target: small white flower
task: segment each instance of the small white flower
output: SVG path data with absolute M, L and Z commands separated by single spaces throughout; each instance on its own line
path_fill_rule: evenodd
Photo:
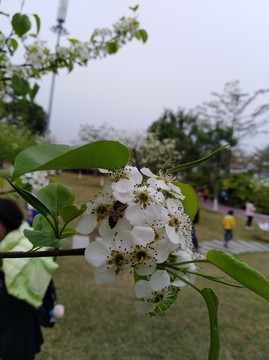
M 194 284 L 196 276 L 194 274 L 188 273 L 188 271 L 192 272 L 196 272 L 196 267 L 194 263 L 190 263 L 186 264 L 178 265 L 177 264 L 178 270 L 173 270 L 174 275 L 170 275 L 171 280 L 171 284 L 177 287 L 182 287 L 186 285 L 186 283 L 182 278 L 186 280 L 188 282 L 192 284 Z M 173 252 L 170 257 L 173 261 L 175 263 L 183 262 L 187 261 L 191 261 L 194 259 L 190 250 L 186 251 L 179 250 L 174 252 Z M 181 277 L 181 279 L 177 277 L 177 275 Z
M 137 298 L 138 298 L 143 300 L 139 302 L 135 302 L 135 309 L 139 312 L 154 314 L 156 307 L 160 307 L 161 303 L 166 300 L 166 298 L 170 296 L 169 288 L 170 284 L 170 278 L 167 272 L 162 270 L 158 270 L 152 274 L 149 281 L 143 280 L 139 280 L 135 285 L 135 293 Z
M 95 228 L 99 222 L 105 220 L 103 219 L 108 219 L 110 209 L 111 209 L 114 200 L 111 193 L 111 189 L 109 185 L 104 186 L 104 193 L 99 196 L 93 201 L 86 204 L 87 208 L 85 212 L 81 216 L 76 226 L 77 233 L 86 234 L 90 234 Z
M 112 183 L 112 185 L 113 193 L 116 199 L 115 193 L 125 193 L 131 191 L 135 185 L 140 185 L 143 179 L 143 178 L 137 167 L 127 166 L 123 169 L 118 169 L 114 171 L 99 170 L 102 172 L 108 173 L 111 179 Z
M 136 225 L 151 224 L 157 221 L 164 221 L 165 217 L 167 216 L 167 212 L 165 208 L 162 204 L 164 200 L 163 194 L 151 188 L 144 186 L 134 188 L 132 192 L 127 193 L 123 194 L 118 193 L 117 196 L 118 200 L 124 203 L 124 201 L 128 201 L 128 205 L 125 211 L 125 215 L 132 225 Z
M 85 255 L 86 259 L 91 265 L 95 267 L 95 280 L 97 284 L 109 284 L 114 281 L 116 276 L 124 272 L 131 267 L 131 253 L 133 249 L 133 244 L 131 232 L 127 230 L 116 234 L 113 239 L 111 237 L 103 239 L 96 240 L 88 245 L 85 251 Z
M 171 199 L 167 199 L 167 207 L 169 211 L 169 223 L 165 225 L 166 232 L 168 237 L 172 243 L 176 244 L 180 244 L 181 247 L 184 248 L 186 247 L 191 248 L 192 243 L 191 239 L 191 235 L 192 225 L 189 217 L 184 211 L 183 206 L 179 200 Z
M 168 242 L 164 240 L 155 241 L 155 234 L 154 230 L 150 227 L 145 227 L 135 226 L 131 232 L 133 236 L 134 242 L 134 249 L 132 255 L 132 263 L 134 267 L 137 274 L 142 275 L 147 275 L 152 274 L 155 270 L 158 263 L 163 263 L 167 259 L 169 254 L 168 247 Z
M 50 181 L 49 179 L 49 175 L 47 171 L 35 171 L 37 172 L 27 173 L 25 174 L 20 177 L 21 181 L 23 184 L 27 184 L 31 186 L 31 191 L 35 194 L 44 187 L 48 185 L 49 185 Z
M 160 171 L 158 175 L 153 174 L 150 169 L 144 167 L 144 168 L 141 169 L 141 173 L 142 173 L 148 177 L 147 184 L 152 187 L 156 189 L 162 189 L 165 194 L 170 193 L 169 196 L 172 197 L 182 200 L 186 197 L 182 194 L 182 193 L 180 188 L 172 183 L 173 177 L 173 176 L 169 174 L 163 173 Z

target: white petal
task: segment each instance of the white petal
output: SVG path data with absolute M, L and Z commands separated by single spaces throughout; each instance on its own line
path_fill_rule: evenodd
M 155 253 L 156 262 L 158 263 L 162 263 L 167 260 L 169 253 L 169 249 L 168 242 L 164 240 L 160 240 L 151 245 L 152 248 L 156 250 L 157 254 L 157 256 Z
M 140 205 L 134 203 L 130 203 L 132 204 L 129 204 L 125 211 L 125 216 L 129 221 L 132 225 L 143 225 L 145 222 L 145 214 L 144 209 L 142 209 Z
M 155 179 L 153 178 L 149 178 L 151 179 L 148 179 L 147 183 L 151 186 L 155 188 L 159 188 L 165 190 L 169 190 L 169 189 L 168 185 L 163 181 L 165 180 L 159 180 L 155 178 Z
M 152 296 L 152 288 L 150 282 L 145 280 L 139 280 L 139 281 L 135 283 L 135 293 L 137 298 L 148 298 Z
M 97 285 L 107 285 L 112 284 L 115 280 L 116 276 L 114 270 L 107 269 L 107 268 L 106 264 L 105 266 L 97 268 L 95 270 L 94 278 Z
M 89 234 L 94 230 L 97 225 L 97 221 L 95 216 L 91 214 L 85 213 L 86 214 L 82 214 L 78 221 L 78 222 L 76 225 L 76 231 L 81 234 Z
M 180 238 L 173 227 L 169 226 L 170 225 L 165 225 L 166 232 L 168 237 L 171 242 L 175 244 L 179 244 L 180 242 Z
M 150 243 L 154 240 L 155 236 L 155 233 L 153 229 L 149 227 L 138 226 L 134 226 L 132 230 L 132 232 L 134 235 L 136 244 L 142 245 L 146 245 Z
M 141 174 L 137 168 L 136 167 L 126 166 L 127 173 L 130 177 L 131 178 L 135 181 L 136 184 L 141 184 L 141 183 L 143 179 L 142 175 Z
M 88 245 L 85 251 L 85 257 L 88 262 L 93 266 L 95 267 L 99 267 L 103 265 L 107 262 L 107 256 L 110 255 L 111 251 L 109 248 L 110 244 L 102 240 L 96 240 Z
M 137 274 L 143 276 L 152 274 L 155 270 L 156 268 L 156 262 L 153 260 L 148 260 L 148 261 L 136 268 L 135 270 Z
M 132 192 L 123 192 L 125 193 L 121 192 L 113 191 L 113 195 L 115 198 L 117 200 L 124 204 L 127 204 L 131 202 L 134 198 Z
M 159 291 L 169 286 L 170 284 L 170 278 L 166 270 L 158 270 L 151 276 L 150 281 L 150 283 L 153 290 L 154 291 Z
M 156 178 L 156 175 L 152 173 L 150 169 L 145 167 L 144 166 L 141 170 L 140 169 L 141 173 L 148 177 L 152 178 Z
M 112 184 L 112 190 L 118 192 L 122 193 L 129 192 L 133 190 L 135 185 L 136 185 L 134 181 L 135 180 L 129 179 L 122 179 L 117 182 Z
M 132 232 L 128 230 L 124 230 L 122 231 L 116 235 L 115 240 L 115 248 L 118 252 L 119 251 L 126 253 L 130 252 L 133 246 L 134 241 L 133 238 Z

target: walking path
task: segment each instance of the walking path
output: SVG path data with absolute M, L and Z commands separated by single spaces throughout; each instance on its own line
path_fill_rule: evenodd
M 222 250 L 228 253 L 233 255 L 237 255 L 246 253 L 263 252 L 269 252 L 269 243 L 263 243 L 255 241 L 245 241 L 243 240 L 231 241 L 228 248 L 224 248 L 223 241 L 219 240 L 212 240 L 210 241 L 205 241 L 200 243 L 199 253 L 200 253 L 202 257 L 205 257 L 207 252 L 212 249 L 215 249 Z

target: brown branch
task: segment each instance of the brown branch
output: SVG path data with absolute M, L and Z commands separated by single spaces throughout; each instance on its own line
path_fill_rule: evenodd
M 12 251 L 14 252 L 0 252 L 0 259 L 9 258 L 26 258 L 45 257 L 49 257 L 70 256 L 79 256 L 84 255 L 85 249 L 86 248 L 79 248 L 75 249 L 64 249 L 66 250 L 61 249 L 47 250 L 38 251 L 20 252 Z

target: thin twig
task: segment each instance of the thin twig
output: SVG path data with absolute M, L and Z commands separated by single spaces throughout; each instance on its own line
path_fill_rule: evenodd
M 35 251 L 23 252 L 19 251 L 19 252 L 14 251 L 10 252 L 0 252 L 0 259 L 9 258 L 26 258 L 45 257 L 49 257 L 70 256 L 79 256 L 84 255 L 85 249 L 86 248 L 79 248 L 75 249 L 59 249 L 49 250 Z

